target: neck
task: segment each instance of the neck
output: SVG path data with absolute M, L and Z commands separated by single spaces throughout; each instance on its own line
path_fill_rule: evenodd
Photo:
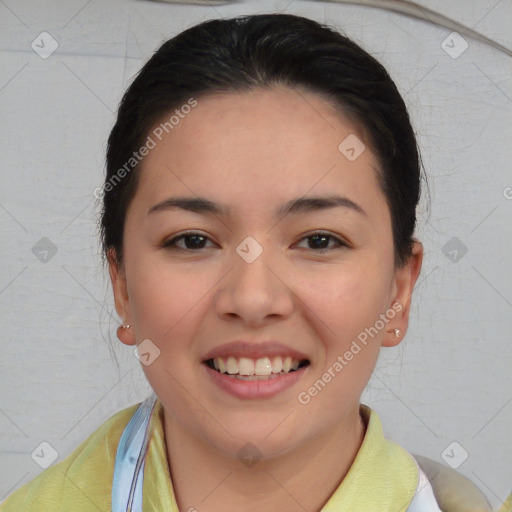
M 253 465 L 244 466 L 236 457 L 226 455 L 193 434 L 164 411 L 164 427 L 169 467 L 177 503 L 180 511 L 212 512 L 239 509 L 249 512 L 264 510 L 286 510 L 290 512 L 319 511 L 340 484 L 350 468 L 363 441 L 366 428 L 357 408 L 343 422 L 280 456 L 262 459 Z

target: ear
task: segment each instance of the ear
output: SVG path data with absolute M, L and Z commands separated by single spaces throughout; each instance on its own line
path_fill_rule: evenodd
M 118 314 L 122 320 L 123 324 L 117 328 L 117 336 L 122 343 L 129 345 L 135 345 L 136 341 L 135 338 L 133 325 L 128 329 L 123 326 L 125 324 L 131 325 L 131 313 L 125 272 L 123 267 L 118 263 L 115 251 L 115 249 L 110 249 L 107 254 L 109 266 L 109 271 L 114 295 L 115 307 Z
M 382 342 L 382 346 L 391 347 L 398 345 L 404 337 L 408 327 L 412 295 L 413 290 L 421 269 L 423 257 L 423 247 L 420 242 L 415 241 L 413 246 L 412 253 L 407 262 L 402 266 L 396 269 L 393 287 L 392 303 L 388 307 L 397 313 L 387 324 L 385 333 Z

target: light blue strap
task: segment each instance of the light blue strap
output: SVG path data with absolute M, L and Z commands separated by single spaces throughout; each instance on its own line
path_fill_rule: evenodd
M 140 404 L 124 430 L 119 442 L 116 456 L 112 489 L 112 512 L 142 512 L 142 500 L 143 478 L 146 451 L 149 440 L 149 423 L 156 401 L 156 396 L 152 395 Z

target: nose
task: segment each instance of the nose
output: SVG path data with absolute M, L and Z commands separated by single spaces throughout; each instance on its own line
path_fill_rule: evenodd
M 294 295 L 283 273 L 279 271 L 279 266 L 275 260 L 270 261 L 266 253 L 269 252 L 264 250 L 252 263 L 245 260 L 236 253 L 233 260 L 234 267 L 219 284 L 219 287 L 214 297 L 214 307 L 218 316 L 222 319 L 232 321 L 236 320 L 245 325 L 255 327 L 276 320 L 286 318 L 292 313 L 294 306 Z

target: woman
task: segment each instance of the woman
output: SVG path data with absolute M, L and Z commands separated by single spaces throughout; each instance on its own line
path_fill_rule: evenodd
M 383 66 L 348 38 L 311 20 L 291 15 L 260 15 L 204 22 L 167 41 L 141 70 L 123 98 L 108 144 L 101 227 L 104 251 L 113 286 L 116 309 L 123 321 L 117 335 L 124 344 L 134 346 L 155 396 L 112 417 L 68 457 L 13 494 L 0 508 L 3 512 L 31 510 L 171 510 L 175 511 L 276 510 L 441 511 L 425 474 L 407 451 L 385 438 L 377 414 L 359 401 L 382 348 L 400 344 L 407 330 L 412 292 L 422 264 L 422 244 L 413 238 L 421 177 L 416 141 L 403 100 Z

